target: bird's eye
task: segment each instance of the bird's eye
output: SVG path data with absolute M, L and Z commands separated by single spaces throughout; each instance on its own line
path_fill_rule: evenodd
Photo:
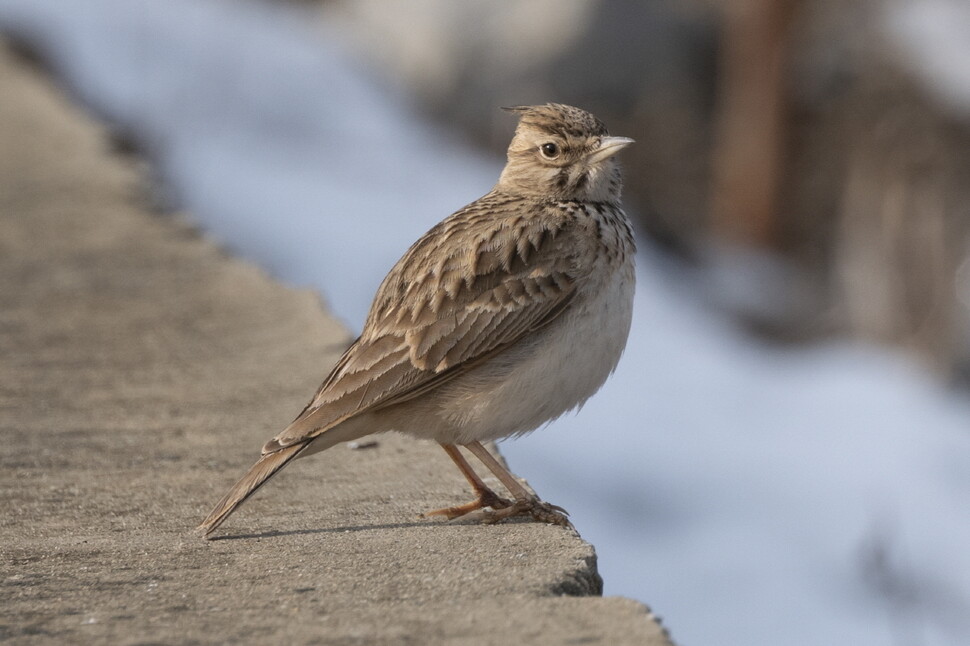
M 554 159 L 558 157 L 560 153 L 560 149 L 557 144 L 552 142 L 541 144 L 540 151 L 543 157 L 550 160 Z

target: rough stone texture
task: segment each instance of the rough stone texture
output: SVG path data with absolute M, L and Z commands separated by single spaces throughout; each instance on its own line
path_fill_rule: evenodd
M 252 266 L 227 256 L 174 216 L 151 215 L 134 161 L 113 154 L 102 131 L 0 45 L 0 465 L 0 640 L 12 643 L 175 643 L 668 644 L 667 638 L 646 607 L 627 599 L 595 597 L 600 588 L 593 549 L 571 532 L 540 524 L 450 525 L 418 518 L 419 511 L 465 501 L 467 494 L 460 476 L 437 446 L 384 435 L 375 449 L 338 448 L 290 466 L 226 524 L 222 540 L 206 542 L 190 532 L 227 486 L 250 464 L 262 442 L 299 411 L 350 336 L 323 311 L 315 295 L 283 288 Z

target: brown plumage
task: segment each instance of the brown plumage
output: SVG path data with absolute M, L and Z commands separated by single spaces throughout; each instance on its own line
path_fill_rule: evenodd
M 621 182 L 611 156 L 631 140 L 609 136 L 600 120 L 580 109 L 549 103 L 543 106 L 510 108 L 521 116 L 502 176 L 491 192 L 444 220 L 417 241 L 387 275 L 378 291 L 360 337 L 343 355 L 299 417 L 263 447 L 263 455 L 199 526 L 208 536 L 264 482 L 292 460 L 371 433 L 396 430 L 439 441 L 471 483 L 479 499 L 469 505 L 433 512 L 450 517 L 464 515 L 493 521 L 523 512 L 545 521 L 568 524 L 560 509 L 538 501 L 486 453 L 480 442 L 526 432 L 576 406 L 595 392 L 615 366 L 629 330 L 633 280 L 633 242 L 629 224 L 619 205 Z M 455 447 L 462 444 L 494 471 L 516 500 L 507 502 L 487 489 Z M 593 335 L 586 356 L 572 366 L 569 355 L 580 338 Z

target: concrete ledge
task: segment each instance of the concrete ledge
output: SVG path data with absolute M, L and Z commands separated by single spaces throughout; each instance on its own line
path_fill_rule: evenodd
M 273 643 L 668 644 L 666 636 L 645 606 L 627 599 L 595 597 L 601 590 L 593 549 L 572 532 L 533 523 L 454 526 L 416 518 L 422 510 L 466 501 L 464 482 L 438 447 L 397 436 L 382 436 L 373 450 L 338 448 L 292 465 L 227 523 L 223 540 L 206 542 L 189 533 L 221 493 L 251 462 L 263 441 L 291 418 L 306 401 L 351 336 L 323 311 L 316 296 L 282 287 L 250 265 L 226 256 L 174 216 L 152 215 L 144 202 L 143 183 L 132 161 L 110 153 L 104 132 L 0 45 L 0 386 L 0 484 L 2 580 L 0 639 L 23 643 Z

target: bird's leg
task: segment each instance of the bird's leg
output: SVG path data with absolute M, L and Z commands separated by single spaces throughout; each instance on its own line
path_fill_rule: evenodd
M 479 442 L 463 445 L 480 460 L 503 484 L 515 498 L 515 502 L 503 508 L 490 511 L 482 509 L 465 515 L 466 519 L 479 519 L 489 523 L 498 522 L 506 518 L 521 515 L 528 515 L 540 522 L 544 522 L 573 528 L 568 519 L 568 512 L 560 507 L 546 503 L 527 491 L 523 485 Z
M 512 506 L 512 502 L 500 497 L 488 488 L 465 459 L 456 445 L 450 444 L 441 444 L 442 448 L 451 458 L 468 481 L 477 496 L 476 500 L 465 504 L 426 512 L 424 516 L 442 515 L 450 520 L 487 507 L 497 510 Z

